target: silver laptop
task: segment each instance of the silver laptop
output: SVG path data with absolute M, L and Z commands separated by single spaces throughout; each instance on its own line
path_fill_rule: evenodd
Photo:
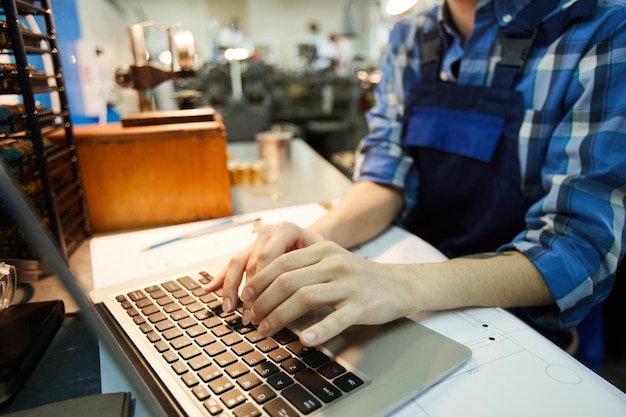
M 82 291 L 53 240 L 39 225 L 38 218 L 29 201 L 25 200 L 7 172 L 4 162 L 0 160 L 0 200 L 32 243 L 40 257 L 61 280 L 75 299 L 91 328 L 110 352 L 149 412 L 156 416 L 344 416 L 382 416 L 390 414 L 412 397 L 436 383 L 471 358 L 470 349 L 407 318 L 379 326 L 354 326 L 318 348 L 304 348 L 298 340 L 299 331 L 328 311 L 322 309 L 311 312 L 271 338 L 262 338 L 254 327 L 243 325 L 240 313 L 226 314 L 222 311 L 220 293 L 205 294 L 202 288 L 227 262 L 227 258 L 216 258 L 197 264 L 94 291 L 88 296 Z

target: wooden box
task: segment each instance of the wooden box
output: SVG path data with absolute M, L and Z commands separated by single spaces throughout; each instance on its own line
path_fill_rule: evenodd
M 83 125 L 74 127 L 74 134 L 93 232 L 98 232 L 181 223 L 231 215 L 232 207 L 227 161 L 226 134 L 221 120 L 216 121 L 170 124 L 154 126 L 124 127 L 119 123 L 103 125 Z

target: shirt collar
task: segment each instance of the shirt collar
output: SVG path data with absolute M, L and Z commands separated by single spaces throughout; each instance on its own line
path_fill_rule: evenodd
M 493 5 L 496 20 L 501 26 L 505 26 L 516 18 L 520 11 L 533 1 L 543 1 L 541 0 L 480 0 L 477 6 L 477 11 L 492 3 Z M 449 32 L 451 26 L 448 22 L 449 17 L 447 15 L 445 4 L 444 6 L 439 9 L 438 21 L 443 25 L 447 32 Z M 575 2 L 577 0 L 570 0 L 569 3 Z

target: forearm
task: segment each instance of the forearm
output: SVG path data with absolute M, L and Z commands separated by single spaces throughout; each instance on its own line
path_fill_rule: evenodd
M 408 313 L 409 314 L 421 311 L 433 311 L 475 306 L 492 306 L 501 307 L 536 306 L 553 304 L 554 300 L 541 274 L 523 254 L 515 251 L 510 252 L 483 254 L 453 259 L 440 263 L 413 265 L 412 277 L 408 278 L 415 303 Z
M 349 248 L 369 240 L 387 228 L 400 212 L 403 204 L 401 192 L 394 188 L 384 186 L 367 181 L 354 183 L 355 184 L 337 206 L 333 207 L 328 213 L 310 227 L 309 230 L 320 235 L 325 239 L 334 241 L 345 248 Z

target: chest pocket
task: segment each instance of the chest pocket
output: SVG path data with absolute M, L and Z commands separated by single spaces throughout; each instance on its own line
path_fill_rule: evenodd
M 411 114 L 405 128 L 405 145 L 411 147 L 425 147 L 486 162 L 490 162 L 494 156 L 495 150 L 502 135 L 506 122 L 505 118 L 493 115 L 432 106 L 419 106 L 411 108 Z

